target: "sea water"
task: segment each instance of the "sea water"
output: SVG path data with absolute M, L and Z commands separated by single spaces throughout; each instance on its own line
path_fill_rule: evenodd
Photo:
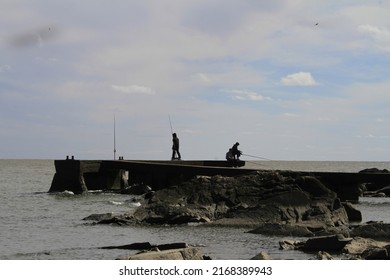
M 53 160 L 0 160 L 0 259 L 42 259 L 49 260 L 53 259 L 72 260 L 81 259 L 85 260 L 114 259 L 120 256 L 135 253 L 134 251 L 100 249 L 105 246 L 122 245 L 140 242 L 148 242 L 155 244 L 182 242 L 201 247 L 202 253 L 214 259 L 249 259 L 262 251 L 268 252 L 275 259 L 309 259 L 315 256 L 298 251 L 279 250 L 279 241 L 287 237 L 258 235 L 247 233 L 247 228 L 206 227 L 202 226 L 135 226 L 96 225 L 82 219 L 94 213 L 123 213 L 138 206 L 133 200 L 134 196 L 111 193 L 93 192 L 81 195 L 75 195 L 66 192 L 54 194 L 48 193 L 55 170 Z M 332 171 L 355 172 L 367 168 L 390 169 L 390 162 L 312 162 L 290 161 L 259 161 L 246 163 L 247 167 L 266 169 L 284 169 L 302 171 Z M 362 211 L 363 222 L 372 220 L 390 222 L 390 198 L 367 198 L 363 197 L 355 206 Z M 299 240 L 300 239 L 291 237 L 289 239 Z

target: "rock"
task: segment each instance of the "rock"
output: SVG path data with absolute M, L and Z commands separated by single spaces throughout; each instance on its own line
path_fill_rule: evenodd
M 316 237 L 307 240 L 302 248 L 303 252 L 304 251 L 312 252 L 315 251 L 338 252 L 342 250 L 348 243 L 352 241 L 352 238 L 345 238 L 342 236 L 336 235 L 332 235 L 334 236 Z
M 338 227 L 349 223 L 347 213 L 334 192 L 325 187 L 318 179 L 310 176 L 299 177 L 283 176 L 277 172 L 259 171 L 251 174 L 236 177 L 208 176 L 199 176 L 178 185 L 162 189 L 148 195 L 148 200 L 135 210 L 133 217 L 135 221 L 143 223 L 156 224 L 212 223 L 213 225 L 236 226 L 260 226 L 264 224 L 287 224 L 293 226 L 277 229 L 281 231 L 291 232 L 302 231 L 303 236 L 310 233 L 309 225 L 315 231 L 319 231 Z M 304 226 L 294 228 L 294 224 Z
M 345 209 L 348 216 L 349 221 L 360 222 L 362 221 L 362 215 L 361 211 L 355 208 L 351 203 L 347 202 L 343 202 L 342 204 L 344 208 Z
M 378 240 L 390 240 L 390 225 L 389 223 L 377 222 L 371 222 L 373 223 L 368 223 L 356 226 L 351 230 L 350 235 L 352 237 L 363 237 L 370 238 Z
M 367 250 L 363 252 L 362 257 L 363 259 L 370 260 L 390 260 L 390 245 L 380 248 L 367 249 Z
M 280 249 L 285 250 L 294 250 L 299 249 L 303 247 L 305 243 L 304 241 L 284 240 L 281 240 L 280 242 L 279 240 L 279 245 Z
M 387 187 L 384 187 L 376 191 L 377 194 L 385 194 L 385 196 L 390 196 L 390 186 L 385 186 Z
M 366 168 L 368 169 L 364 169 L 360 171 L 358 172 L 360 173 L 390 173 L 390 171 L 386 169 L 381 170 L 377 168 Z
M 311 176 L 303 176 L 298 179 L 298 183 L 301 188 L 305 191 L 311 194 L 316 197 L 320 197 L 329 196 L 336 197 L 335 193 L 329 189 L 316 178 Z
M 261 252 L 252 258 L 250 259 L 253 260 L 272 260 L 271 256 L 266 252 Z
M 149 242 L 144 242 L 140 243 L 134 243 L 126 245 L 112 246 L 99 247 L 101 248 L 99 249 L 117 249 L 134 250 L 151 250 L 151 249 L 156 246 L 152 246 Z
M 346 245 L 343 249 L 343 253 L 345 254 L 352 255 L 361 255 L 366 251 L 368 250 L 382 248 L 390 244 L 389 242 L 379 241 L 370 238 L 354 237 L 351 242 Z
M 120 226 L 133 224 L 134 223 L 133 219 L 125 215 L 120 215 L 122 216 L 115 216 L 111 218 L 101 220 L 96 223 L 98 224 L 114 224 Z
M 87 217 L 83 218 L 83 220 L 88 220 L 99 221 L 104 220 L 111 219 L 116 216 L 118 216 L 118 214 L 110 213 L 105 213 L 103 214 L 92 214 Z
M 141 195 L 146 194 L 152 191 L 152 189 L 150 186 L 142 184 L 135 184 L 128 187 L 121 189 L 121 193 L 124 194 Z
M 333 257 L 328 253 L 324 251 L 319 251 L 317 254 L 317 259 L 320 260 L 333 260 Z
M 159 251 L 161 250 L 143 252 L 133 255 L 126 256 L 122 256 L 116 259 L 123 260 L 203 260 L 204 258 L 199 248 L 189 247 L 190 248 L 178 249 L 174 249 Z
M 249 233 L 260 234 L 270 235 L 291 236 L 305 236 L 309 237 L 314 236 L 314 233 L 312 232 L 305 226 L 297 224 L 292 225 L 288 224 L 287 224 L 286 224 L 264 223 L 264 224 L 257 228 L 253 230 L 249 231 Z

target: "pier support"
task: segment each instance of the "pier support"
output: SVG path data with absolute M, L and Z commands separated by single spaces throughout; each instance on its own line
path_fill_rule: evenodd
M 78 194 L 91 190 L 119 190 L 122 185 L 122 179 L 124 171 L 120 169 L 103 168 L 102 161 L 72 160 L 66 159 L 68 160 L 55 160 L 55 166 L 56 172 L 53 178 L 49 192 L 54 192 L 71 191 Z

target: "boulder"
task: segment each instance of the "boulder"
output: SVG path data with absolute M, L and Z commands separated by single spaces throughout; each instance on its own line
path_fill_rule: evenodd
M 369 249 L 363 252 L 362 257 L 363 259 L 370 260 L 390 260 L 390 245 L 388 246 L 387 246 L 380 248 Z
M 346 211 L 349 221 L 360 222 L 362 221 L 362 215 L 361 211 L 355 208 L 351 203 L 347 202 L 343 202 L 342 204 L 344 208 Z
M 377 168 L 366 168 L 368 169 L 364 169 L 358 172 L 361 173 L 375 173 L 373 174 L 382 173 L 390 173 L 390 171 L 386 169 L 381 170 Z
M 206 258 L 202 254 L 201 249 L 193 247 L 187 247 L 189 248 L 177 249 L 173 249 L 160 251 L 159 249 L 152 250 L 148 251 L 144 251 L 134 255 L 121 256 L 116 259 L 120 260 L 202 260 Z
M 351 256 L 355 258 L 362 259 L 388 259 L 389 257 L 390 242 L 382 241 L 375 240 L 370 238 L 354 237 L 350 243 L 345 246 L 342 250 L 343 254 Z
M 148 242 L 143 242 L 139 243 L 135 243 L 123 245 L 110 246 L 100 247 L 100 249 L 116 249 L 133 250 L 150 250 L 154 247 L 156 247 L 157 246 L 153 246 Z
M 338 252 L 342 250 L 348 243 L 352 241 L 352 238 L 344 238 L 343 236 L 339 235 L 332 235 L 334 236 L 316 237 L 308 239 L 302 247 L 301 249 L 304 251 L 312 252 L 319 251 L 334 252 Z
M 385 240 L 389 241 L 390 239 L 390 225 L 389 223 L 377 222 L 370 222 L 364 224 L 358 225 L 353 227 L 350 233 L 351 238 L 352 237 L 361 237 L 370 238 L 378 240 Z
M 277 172 L 267 171 L 259 171 L 252 174 L 235 177 L 210 176 L 198 176 L 186 182 L 151 193 L 145 203 L 136 209 L 133 215 L 134 221 L 143 223 L 158 224 L 213 223 L 213 225 L 236 226 L 260 226 L 264 224 L 288 224 L 293 226 L 297 224 L 310 225 L 316 224 L 314 230 L 322 230 L 326 228 L 335 228 L 349 223 L 347 213 L 334 192 L 330 190 L 317 179 L 310 176 L 299 177 L 283 176 Z M 286 228 L 281 229 L 290 232 L 301 229 L 304 235 L 311 233 L 303 228 Z
M 390 196 L 390 186 L 385 186 L 387 187 L 384 187 L 376 191 L 377 194 L 384 194 L 386 196 Z
M 250 259 L 252 260 L 272 260 L 271 256 L 266 252 L 261 252 L 255 256 Z

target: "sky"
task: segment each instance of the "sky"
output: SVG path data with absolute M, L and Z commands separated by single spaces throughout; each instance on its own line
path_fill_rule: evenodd
M 114 0 L 110 1 L 86 0 L 49 1 L 45 0 L 0 0 L 0 159 L 63 159 L 68 155 L 80 159 L 114 159 L 114 142 L 117 155 L 129 159 L 171 159 L 172 131 L 180 138 L 180 150 L 183 159 L 225 159 L 225 153 L 237 141 L 246 161 L 256 157 L 275 160 L 386 161 L 390 159 L 390 1 L 346 0 L 277 0 L 273 1 L 251 0 Z

